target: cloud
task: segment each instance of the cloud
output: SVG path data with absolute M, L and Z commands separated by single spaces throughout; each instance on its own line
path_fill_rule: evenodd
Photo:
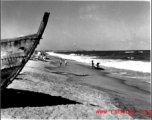
M 88 20 L 86 21 L 91 20 L 99 20 L 98 12 L 99 10 L 99 6 L 97 5 L 85 5 L 87 6 L 82 6 L 84 7 L 80 8 L 79 13 L 79 15 L 80 13 L 79 18 L 83 20 Z
M 100 7 L 96 5 L 88 5 L 90 6 L 86 6 L 85 10 L 87 11 L 85 12 L 88 12 L 96 10 Z
M 71 34 L 67 31 L 63 31 L 63 34 L 68 36 L 72 38 L 77 38 Z
M 96 21 L 100 20 L 99 16 L 98 16 L 91 14 L 85 14 L 87 15 L 82 15 L 78 16 L 80 17 L 80 19 L 88 21 L 88 20 L 92 20 Z
M 94 11 L 95 11 L 100 7 L 97 5 L 89 5 L 85 6 L 84 5 L 81 9 L 80 7 L 80 13 L 83 14 Z

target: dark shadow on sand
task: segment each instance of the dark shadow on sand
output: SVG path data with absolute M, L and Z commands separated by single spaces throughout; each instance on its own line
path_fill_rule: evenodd
M 65 98 L 54 96 L 49 95 L 47 94 L 35 92 L 23 90 L 11 89 L 5 89 L 5 91 L 1 92 L 1 109 L 16 107 L 37 107 L 48 106 L 61 105 L 76 104 L 80 104 L 79 102 L 73 101 Z

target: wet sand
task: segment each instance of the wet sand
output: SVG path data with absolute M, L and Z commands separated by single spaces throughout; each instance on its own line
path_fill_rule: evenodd
M 151 95 L 150 88 L 150 84 L 145 82 L 140 82 L 136 80 L 117 77 L 112 75 L 105 71 L 101 71 L 93 69 L 89 66 L 70 60 L 68 61 L 68 65 L 66 66 L 63 64 L 61 67 L 59 64 L 59 58 L 51 57 L 47 62 L 41 61 L 30 60 L 16 80 L 15 79 L 2 94 L 2 107 L 1 114 L 2 118 L 12 118 L 35 119 L 47 119 L 58 118 L 62 119 L 69 118 L 76 119 L 74 118 L 85 119 L 89 118 L 96 119 L 150 119 L 151 116 L 147 114 L 141 114 L 139 110 L 151 110 L 150 95 Z M 109 110 L 119 110 L 117 109 L 128 110 L 134 110 L 138 111 L 134 114 L 112 114 Z M 109 111 L 107 114 L 96 114 L 96 110 L 102 110 L 100 109 Z M 16 97 L 13 98 L 9 95 L 11 94 Z M 11 104 L 8 100 L 12 99 Z M 26 102 L 22 102 L 23 99 Z

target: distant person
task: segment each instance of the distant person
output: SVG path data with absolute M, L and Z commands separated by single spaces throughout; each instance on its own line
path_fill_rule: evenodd
M 43 53 L 42 57 L 45 62 L 46 62 L 46 55 L 47 54 Z
M 92 68 L 94 68 L 94 61 L 92 59 Z
M 38 60 L 41 56 L 41 54 L 40 50 L 37 54 L 37 55 Z
M 99 64 L 101 64 L 99 62 L 96 64 L 97 68 L 99 68 Z
M 67 65 L 67 60 L 65 58 L 65 65 Z
M 60 59 L 59 64 L 60 62 L 60 67 L 62 64 L 62 59 Z

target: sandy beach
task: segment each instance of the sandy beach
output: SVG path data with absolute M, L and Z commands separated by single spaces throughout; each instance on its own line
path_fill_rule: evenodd
M 59 64 L 59 58 L 50 56 L 50 58 L 47 62 L 35 60 L 29 60 L 25 67 L 15 80 L 9 85 L 5 91 L 1 93 L 1 101 L 2 99 L 1 108 L 1 118 L 14 119 L 124 119 L 151 119 L 151 112 L 147 110 L 151 110 L 150 95 L 151 97 L 150 85 L 149 83 L 135 80 L 136 79 L 130 79 L 122 78 L 112 75 L 105 71 L 101 71 L 93 69 L 89 66 L 73 61 L 68 60 L 68 64 L 67 66 L 63 64 L 61 67 Z M 122 113 L 118 113 L 117 110 L 135 110 L 136 112 L 132 114 Z M 98 110 L 106 110 L 106 113 L 97 113 Z M 146 113 L 141 114 L 141 110 L 146 110 Z

